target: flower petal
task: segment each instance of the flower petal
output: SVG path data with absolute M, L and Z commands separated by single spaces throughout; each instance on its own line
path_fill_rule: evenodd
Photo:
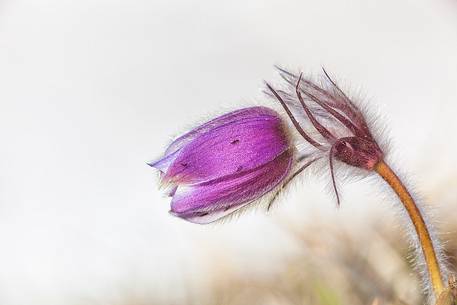
M 237 121 L 242 120 L 259 117 L 257 116 L 262 115 L 275 115 L 276 113 L 272 110 L 266 107 L 259 106 L 255 107 L 250 107 L 238 110 L 225 114 L 207 122 L 197 127 L 176 139 L 170 144 L 165 153 L 167 155 L 180 149 L 190 142 L 195 138 L 200 135 L 216 127 L 224 125 L 228 123 L 233 123 Z
M 180 151 L 179 155 L 170 166 L 163 178 L 180 184 L 191 184 L 200 183 L 236 173 L 250 170 L 269 162 L 290 148 L 290 142 L 284 125 L 279 115 L 271 111 L 267 114 L 258 114 L 254 117 L 245 118 L 241 120 L 234 121 L 213 128 L 197 137 Z
M 176 151 L 171 153 L 156 161 L 147 162 L 148 165 L 155 168 L 159 170 L 160 172 L 165 173 L 167 172 L 170 165 L 174 162 L 178 155 L 179 151 Z
M 198 223 L 209 223 L 227 215 L 259 198 L 272 190 L 283 181 L 290 171 L 293 161 L 293 151 L 289 149 L 273 160 L 259 167 L 241 173 L 237 173 L 204 183 L 196 185 L 184 186 L 179 186 L 172 200 L 170 212 L 175 215 L 191 222 Z

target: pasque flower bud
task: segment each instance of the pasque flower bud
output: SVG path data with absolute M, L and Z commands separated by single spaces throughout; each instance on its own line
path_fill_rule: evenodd
M 288 176 L 293 164 L 294 150 L 284 123 L 278 113 L 266 107 L 251 107 L 232 112 L 212 120 L 194 129 L 172 142 L 161 159 L 148 164 L 161 171 L 162 183 L 170 186 L 171 190 L 169 194 L 172 198 L 171 205 L 171 213 L 188 221 L 199 223 L 206 223 L 214 221 L 258 199 L 275 188 Z

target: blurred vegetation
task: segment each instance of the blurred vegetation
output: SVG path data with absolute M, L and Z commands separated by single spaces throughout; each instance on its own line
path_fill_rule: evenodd
M 409 259 L 411 254 L 404 235 L 398 223 L 398 218 L 389 217 L 393 219 L 382 219 L 372 224 L 361 234 L 355 234 L 335 225 L 313 224 L 299 225 L 282 222 L 278 224 L 295 239 L 301 250 L 278 269 L 274 267 L 271 275 L 264 276 L 245 274 L 230 271 L 223 261 L 216 263 L 213 274 L 208 275 L 210 279 L 204 290 L 193 291 L 189 287 L 189 294 L 180 301 L 168 302 L 155 300 L 153 296 L 145 298 L 130 298 L 118 305 L 150 305 L 154 304 L 191 305 L 417 305 L 426 303 L 420 288 L 420 280 Z M 436 210 L 441 232 L 447 232 L 442 235 L 451 268 L 456 266 L 457 240 L 457 222 L 453 221 L 457 204 L 457 179 L 446 182 L 446 189 L 436 189 L 429 193 L 433 202 L 438 202 L 439 206 Z M 431 198 L 426 199 L 431 202 Z

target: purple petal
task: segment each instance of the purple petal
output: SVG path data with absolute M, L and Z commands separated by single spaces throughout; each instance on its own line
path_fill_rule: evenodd
M 235 121 L 231 121 L 219 126 L 216 126 L 195 138 L 186 146 L 180 150 L 179 155 L 169 167 L 164 177 L 180 184 L 189 184 L 200 183 L 240 172 L 251 170 L 271 161 L 290 148 L 290 142 L 284 125 L 278 114 L 269 109 L 268 113 L 256 111 L 256 116 L 252 115 L 252 111 L 247 112 L 248 116 L 241 117 Z
M 184 186 L 179 186 L 173 198 L 171 205 L 171 213 L 194 223 L 209 223 L 229 214 L 259 198 L 273 189 L 283 181 L 290 171 L 293 160 L 293 155 L 292 150 L 287 150 L 275 159 L 259 167 L 240 173 L 234 174 L 208 182 L 196 185 Z
M 165 173 L 167 172 L 169 167 L 175 160 L 178 157 L 179 151 L 176 151 L 171 153 L 156 161 L 153 161 L 146 163 L 150 166 L 155 168 L 159 170 L 160 172 Z
M 266 107 L 256 106 L 258 107 L 251 107 L 238 110 L 231 112 L 216 118 L 201 125 L 174 140 L 169 146 L 165 152 L 165 155 L 175 152 L 183 147 L 189 143 L 195 138 L 200 135 L 216 127 L 224 125 L 228 123 L 233 123 L 237 121 L 242 120 L 253 118 L 263 115 L 277 115 L 274 111 Z

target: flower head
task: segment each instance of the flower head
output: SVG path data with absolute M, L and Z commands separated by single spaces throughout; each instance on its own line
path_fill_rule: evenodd
M 278 67 L 281 77 L 287 82 L 287 90 L 275 90 L 267 82 L 268 94 L 279 101 L 299 133 L 315 150 L 313 154 L 316 158 L 328 157 L 332 180 L 338 203 L 340 202 L 335 180 L 333 160 L 336 159 L 351 166 L 370 171 L 374 169 L 375 165 L 383 159 L 383 153 L 373 136 L 363 115 L 359 109 L 335 83 L 324 70 L 324 83 L 320 85 L 308 79 L 303 79 L 302 74 L 298 76 Z M 311 130 L 301 127 L 306 125 L 310 125 Z
M 334 159 L 355 167 L 371 171 L 384 155 L 372 135 L 364 117 L 359 109 L 332 80 L 324 70 L 325 82 L 321 85 L 279 68 L 281 75 L 287 84 L 287 90 L 276 90 L 267 83 L 268 94 L 279 101 L 298 132 L 314 151 L 298 154 L 285 125 L 278 113 L 266 107 L 254 107 L 241 109 L 216 118 L 190 131 L 172 142 L 166 150 L 162 158 L 148 164 L 160 171 L 162 185 L 167 186 L 171 198 L 171 213 L 192 222 L 201 223 L 212 222 L 245 206 L 277 188 L 282 189 L 298 175 L 317 160 L 327 157 L 338 204 L 340 203 L 334 172 Z M 269 207 L 277 196 L 278 192 L 271 197 Z M 296 164 L 298 169 L 291 170 Z
M 192 130 L 171 143 L 162 158 L 148 164 L 161 172 L 162 183 L 170 186 L 169 196 L 173 197 L 171 204 L 171 213 L 192 222 L 201 223 L 209 223 L 229 214 L 261 197 L 275 188 L 288 176 L 293 164 L 294 150 L 284 123 L 278 113 L 266 107 L 252 107 L 235 111 L 216 118 Z

